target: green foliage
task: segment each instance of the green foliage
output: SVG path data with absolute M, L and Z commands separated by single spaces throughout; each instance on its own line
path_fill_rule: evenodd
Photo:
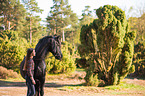
M 125 43 L 123 49 L 122 47 L 122 52 L 121 53 L 123 54 L 120 55 L 119 66 L 120 64 L 119 69 L 121 69 L 117 72 L 121 73 L 119 75 L 120 79 L 122 79 L 126 76 L 128 76 L 126 75 L 132 71 L 133 73 L 135 69 L 132 68 L 134 68 L 132 64 L 132 60 L 134 51 L 134 45 L 133 41 L 134 41 L 136 35 L 134 31 L 126 33 L 126 35 L 124 39 Z
M 94 21 L 92 20 L 94 19 L 92 15 L 92 11 L 89 10 L 90 6 L 85 6 L 85 9 L 81 11 L 84 12 L 82 14 L 82 18 L 80 20 L 80 26 L 87 25 L 85 24 L 89 24 Z
M 74 49 L 69 43 L 65 42 L 63 42 L 62 45 L 61 52 L 62 50 L 63 57 L 61 61 L 55 59 L 55 58 L 52 54 L 50 55 L 49 56 L 46 60 L 47 68 L 47 72 L 52 73 L 67 73 L 74 72 L 76 68 L 76 67 L 73 56 L 74 54 Z M 50 58 L 51 57 L 53 58 Z
M 33 16 L 29 17 L 26 17 L 26 19 L 23 26 L 24 26 L 25 29 L 21 30 L 20 32 L 21 32 L 20 36 L 24 38 L 28 41 L 30 41 L 30 28 L 31 26 L 32 38 L 32 44 L 42 37 L 42 35 L 46 35 L 46 31 L 44 30 L 46 30 L 42 25 L 41 27 L 40 22 L 41 20 L 39 16 Z M 30 23 L 31 20 L 31 25 Z
M 129 73 L 134 71 L 132 64 L 132 60 L 134 51 L 134 41 L 136 36 L 136 32 L 132 31 L 130 33 L 129 29 L 129 25 L 127 21 L 125 16 L 125 12 L 118 8 L 117 6 L 106 5 L 96 10 L 96 13 L 99 19 L 95 19 L 90 25 L 84 25 L 81 30 L 80 36 L 81 44 L 78 48 L 81 58 L 86 60 L 85 64 L 89 67 L 86 67 L 86 78 L 85 76 L 86 83 L 88 83 L 91 85 L 95 85 L 100 83 L 106 85 L 108 85 L 119 84 L 122 79 Z M 93 82 L 97 81 L 96 82 L 96 83 Z M 97 78 L 98 80 L 95 79 Z
M 77 41 L 79 36 L 78 32 L 79 33 L 77 30 L 79 29 L 78 26 L 78 18 L 76 13 L 75 13 L 71 10 L 71 6 L 68 4 L 68 0 L 53 0 L 53 6 L 52 6 L 50 11 L 46 19 L 47 19 L 47 29 L 49 30 L 49 34 L 51 35 L 55 35 L 55 34 L 59 35 L 63 37 L 62 40 L 65 41 L 65 38 L 67 42 L 70 42 L 74 44 L 78 42 Z
M 1 18 L 0 19 L 0 23 L 2 23 L 5 27 L 6 31 L 8 29 L 16 30 L 18 31 L 23 29 L 23 26 L 22 25 L 24 21 L 24 18 L 25 14 L 24 14 L 26 11 L 23 5 L 21 3 L 20 5 L 20 0 L 2 0 L 0 4 L 0 11 L 1 15 L 0 13 Z
M 24 56 L 26 53 L 25 54 L 27 44 L 27 41 L 25 39 L 21 38 L 18 37 L 18 33 L 15 31 L 9 31 L 8 30 L 0 32 L 0 54 L 1 56 L 0 61 L 1 61 L 0 65 L 6 67 L 6 68 L 14 70 L 18 72 L 19 70 L 19 65 L 21 61 L 22 61 Z
M 40 21 L 41 21 L 40 17 L 35 14 L 36 13 L 41 13 L 42 11 L 43 10 L 39 9 L 38 4 L 34 1 L 36 0 L 21 0 L 21 3 L 20 0 L 2 0 L 0 4 L 0 11 L 1 15 L 0 13 L 1 18 L 0 19 L 0 25 L 4 26 L 5 28 L 5 30 L 12 30 L 16 31 L 20 33 L 19 36 L 26 38 L 29 42 L 29 40 L 31 41 L 32 37 L 34 38 L 38 36 L 39 33 L 44 34 L 43 26 L 40 25 Z M 30 36 L 33 35 L 29 33 L 32 33 L 32 31 L 34 36 Z M 36 15 L 32 15 L 32 13 L 34 14 Z M 33 40 L 34 42 L 34 39 Z
M 136 43 L 134 44 L 137 44 L 139 42 L 145 42 L 145 12 L 141 17 L 135 18 L 137 17 L 130 17 L 129 20 L 128 20 L 131 26 L 131 30 L 136 30 L 137 31 L 136 35 L 137 33 L 136 39 Z
M 139 43 L 135 45 L 135 47 L 134 52 L 135 50 L 133 65 L 134 63 L 135 69 L 135 75 L 140 77 L 144 77 L 145 73 L 145 45 L 143 43 L 139 42 Z
M 40 24 L 41 18 L 40 20 L 40 16 L 37 15 L 37 13 L 41 13 L 41 15 L 43 10 L 39 8 L 37 3 L 36 0 L 22 0 L 22 2 L 23 2 L 27 12 L 26 14 L 25 12 L 26 16 L 25 19 L 26 17 L 24 24 L 25 29 L 23 30 L 21 31 L 23 31 L 22 36 L 26 38 L 28 40 L 30 40 L 31 45 L 34 39 L 32 38 L 35 38 L 38 33 L 42 32 L 42 28 L 43 28 Z M 33 32 L 33 36 L 32 34 Z
M 93 86 L 98 86 L 99 82 L 97 74 L 94 74 L 90 69 L 86 71 L 86 77 L 85 75 L 86 85 Z
M 12 70 L 8 70 L 4 67 L 0 66 L 0 70 L 1 68 L 0 73 L 0 78 L 2 79 L 13 78 L 17 78 L 18 76 L 17 72 L 15 72 Z
M 90 53 L 95 52 L 95 46 L 94 48 L 93 38 L 94 40 L 93 36 L 90 26 L 86 25 L 84 25 L 83 27 L 82 25 L 80 36 L 81 45 L 78 47 L 79 51 L 79 54 L 84 57 L 88 55 Z
M 128 20 L 131 26 L 131 30 L 135 30 L 137 31 L 136 35 L 137 34 L 135 42 L 134 51 L 135 51 L 133 65 L 134 63 L 135 69 L 134 77 L 135 76 L 139 77 L 143 78 L 142 77 L 144 78 L 145 72 L 145 38 L 144 40 L 145 36 L 145 14 L 141 15 L 143 16 L 137 18 L 135 17 L 130 17 L 129 20 Z

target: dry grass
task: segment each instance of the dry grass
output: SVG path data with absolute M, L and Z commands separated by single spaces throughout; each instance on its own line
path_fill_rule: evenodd
M 9 70 L 4 67 L 0 66 L 0 78 L 4 79 L 11 78 L 17 78 L 18 76 L 17 72 L 12 71 L 14 70 Z

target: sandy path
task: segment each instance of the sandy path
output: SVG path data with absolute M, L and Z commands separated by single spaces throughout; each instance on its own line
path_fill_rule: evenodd
M 47 76 L 48 80 L 45 82 L 45 86 L 44 89 L 45 95 L 43 96 L 145 96 L 145 90 L 127 90 L 129 89 L 121 90 L 108 90 L 103 87 L 94 87 L 84 86 L 80 85 L 83 84 L 85 82 L 84 79 L 80 79 L 86 75 L 83 73 L 76 73 L 70 76 L 65 75 L 59 76 L 61 75 L 53 76 Z M 26 96 L 27 90 L 27 88 L 24 81 L 15 81 L 9 82 L 11 81 L 5 81 L 0 79 L 0 96 Z M 145 87 L 145 80 L 131 79 L 125 79 L 124 81 L 131 84 L 140 85 Z

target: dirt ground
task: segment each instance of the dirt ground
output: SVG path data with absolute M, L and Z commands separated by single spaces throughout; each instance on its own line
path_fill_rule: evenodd
M 145 80 L 133 79 L 124 79 L 124 83 L 125 82 L 128 84 L 132 84 L 141 86 L 141 87 L 133 89 L 128 88 L 110 89 L 106 87 L 99 87 L 83 86 L 84 81 L 85 82 L 83 78 L 84 78 L 85 74 L 84 72 L 75 72 L 74 74 L 68 75 L 63 74 L 61 75 L 50 75 L 46 76 L 46 80 L 44 90 L 44 96 L 145 96 Z M 23 80 L 11 80 L 11 81 L 0 79 L 0 96 L 26 96 L 27 90 L 27 86 L 26 88 L 25 81 Z

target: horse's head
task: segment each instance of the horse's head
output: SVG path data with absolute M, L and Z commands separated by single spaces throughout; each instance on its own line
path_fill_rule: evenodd
M 37 44 L 35 49 L 36 53 L 35 59 L 41 59 L 39 58 L 44 59 L 49 51 L 50 52 L 56 57 L 54 58 L 61 60 L 62 58 L 61 47 L 61 43 L 59 39 L 59 36 L 45 36 L 47 37 L 43 37 L 43 38 L 39 40 L 38 44 Z
M 57 59 L 61 60 L 63 56 L 61 52 L 61 43 L 59 39 L 60 36 L 54 36 L 51 40 L 51 46 L 50 51 L 55 57 Z

